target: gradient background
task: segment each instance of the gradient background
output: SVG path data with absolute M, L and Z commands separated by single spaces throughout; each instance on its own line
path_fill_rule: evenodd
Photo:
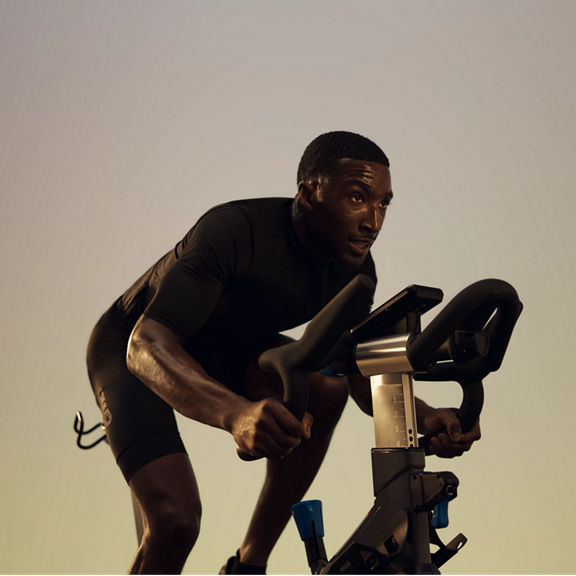
M 304 145 L 321 132 L 340 128 L 359 132 L 377 141 L 390 156 L 395 198 L 374 254 L 379 271 L 378 304 L 412 282 L 443 288 L 446 301 L 471 282 L 488 276 L 506 279 L 518 289 L 525 306 L 502 369 L 488 379 L 482 441 L 465 457 L 452 461 L 429 460 L 428 469 L 451 469 L 461 478 L 460 498 L 454 502 L 445 540 L 462 531 L 470 540 L 463 552 L 444 567 L 446 573 L 574 573 L 574 409 L 576 398 L 573 334 L 576 157 L 575 2 L 520 0 L 476 2 L 448 1 L 165 1 L 0 0 L 0 260 L 4 274 L 0 284 L 2 396 L 0 407 L 0 571 L 14 573 L 121 573 L 128 569 L 136 547 L 129 492 L 105 445 L 85 454 L 76 448 L 71 424 L 78 408 L 90 423 L 101 419 L 85 375 L 84 354 L 90 330 L 101 313 L 146 267 L 175 244 L 201 213 L 216 203 L 243 197 L 295 194 L 295 170 Z M 215 573 L 239 545 L 263 477 L 263 463 L 240 463 L 229 435 L 180 418 L 182 432 L 195 466 L 204 503 L 203 531 L 185 569 L 191 573 Z M 308 495 L 324 499 L 327 550 L 333 554 L 371 506 L 371 421 L 350 403 L 323 468 Z M 268 564 L 271 573 L 307 573 L 304 550 L 291 524 Z M 437 406 L 459 403 L 457 384 L 419 384 L 416 392 Z

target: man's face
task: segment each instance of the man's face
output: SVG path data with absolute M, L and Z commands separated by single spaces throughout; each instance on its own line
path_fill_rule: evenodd
M 309 206 L 310 220 L 309 237 L 312 241 L 314 251 L 323 258 L 334 258 L 351 267 L 358 267 L 363 263 L 382 226 L 388 205 L 392 198 L 390 170 L 384 165 L 379 163 L 350 159 L 342 159 L 336 173 L 332 176 L 315 183 L 300 184 L 309 187 Z

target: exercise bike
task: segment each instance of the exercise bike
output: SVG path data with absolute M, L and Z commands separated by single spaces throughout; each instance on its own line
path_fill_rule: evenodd
M 305 547 L 312 574 L 342 574 L 439 573 L 439 568 L 459 551 L 467 540 L 461 533 L 446 545 L 439 538 L 437 530 L 447 525 L 447 504 L 457 496 L 458 479 L 452 472 L 424 472 L 430 437 L 418 437 L 413 387 L 413 380 L 459 382 L 463 392 L 462 404 L 456 412 L 465 433 L 472 428 L 480 415 L 484 399 L 483 378 L 500 367 L 514 327 L 523 307 L 514 288 L 502 280 L 489 279 L 474 283 L 457 294 L 422 332 L 420 317 L 443 300 L 443 292 L 436 288 L 413 285 L 403 290 L 356 325 L 358 315 L 372 298 L 376 286 L 366 275 L 358 275 L 312 319 L 299 340 L 265 352 L 259 358 L 260 369 L 280 374 L 284 385 L 284 405 L 301 420 L 308 405 L 308 382 L 306 373 L 323 369 L 337 375 L 357 372 L 370 378 L 376 443 L 372 451 L 374 503 L 364 520 L 332 558 L 328 559 L 323 541 L 324 532 L 320 501 L 305 501 L 293 506 L 292 511 Z M 246 460 L 254 459 L 248 454 L 239 452 L 239 456 Z M 431 544 L 439 548 L 433 554 Z
M 467 287 L 451 300 L 422 332 L 420 317 L 443 300 L 443 292 L 436 288 L 411 285 L 386 302 L 357 325 L 357 319 L 373 296 L 375 285 L 366 275 L 358 275 L 310 321 L 300 340 L 264 352 L 258 360 L 262 370 L 279 373 L 284 385 L 284 405 L 299 419 L 303 419 L 308 403 L 308 373 L 323 369 L 337 375 L 358 372 L 371 380 L 372 399 L 376 445 L 372 450 L 374 504 L 364 520 L 332 558 L 328 560 L 323 540 L 324 532 L 320 501 L 304 501 L 293 506 L 293 514 L 306 550 L 312 574 L 342 574 L 439 573 L 439 568 L 459 551 L 467 540 L 461 533 L 446 545 L 439 538 L 437 530 L 447 525 L 447 504 L 457 496 L 458 480 L 451 472 L 424 472 L 430 437 L 418 437 L 412 380 L 457 381 L 463 389 L 463 400 L 457 412 L 464 433 L 469 431 L 478 419 L 484 400 L 483 380 L 489 373 L 499 369 L 522 306 L 515 289 L 502 280 L 482 280 Z M 78 446 L 87 450 L 106 440 L 105 434 L 87 445 L 84 439 L 103 426 L 99 424 L 86 430 L 80 411 L 74 423 Z M 243 460 L 255 459 L 249 454 L 238 451 Z M 439 549 L 432 554 L 431 544 Z

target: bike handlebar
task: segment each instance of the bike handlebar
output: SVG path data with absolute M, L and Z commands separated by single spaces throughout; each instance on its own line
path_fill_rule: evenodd
M 484 397 L 483 380 L 488 374 L 500 368 L 515 325 L 523 307 L 515 289 L 505 281 L 494 279 L 487 279 L 476 282 L 458 293 L 416 338 L 412 342 L 408 352 L 410 362 L 416 371 L 414 379 L 429 381 L 455 381 L 459 383 L 463 392 L 462 404 L 456 413 L 460 421 L 463 434 L 470 431 L 478 419 L 482 410 Z M 485 336 L 486 349 L 481 353 L 475 354 L 456 342 L 457 334 L 468 333 Z M 448 343 L 450 348 L 452 361 L 448 362 L 438 362 L 434 359 L 440 348 Z M 421 441 L 421 446 L 427 447 L 430 441 L 430 435 L 426 435 Z
M 463 390 L 463 401 L 457 412 L 464 433 L 470 430 L 477 421 L 483 405 L 483 377 L 500 367 L 516 322 L 522 310 L 522 305 L 514 288 L 502 280 L 489 279 L 474 283 L 455 296 L 424 330 L 412 340 L 407 352 L 409 361 L 416 372 L 414 377 L 418 380 L 451 380 L 459 382 Z M 322 309 L 309 323 L 300 339 L 277 348 L 270 349 L 261 354 L 258 361 L 259 367 L 265 372 L 276 372 L 282 379 L 284 386 L 283 404 L 301 421 L 306 411 L 308 402 L 308 372 L 318 371 L 333 362 L 342 351 L 342 346 L 349 343 L 349 331 L 373 296 L 375 284 L 367 275 L 359 274 Z M 458 343 L 455 334 L 463 332 L 485 335 L 489 346 L 482 354 L 475 354 L 466 348 L 466 338 L 463 345 Z M 451 362 L 437 361 L 439 349 L 446 347 L 448 341 L 451 352 Z M 238 449 L 238 455 L 245 460 L 254 460 L 259 458 Z
M 308 380 L 307 373 L 320 370 L 331 362 L 339 343 L 354 323 L 358 321 L 359 314 L 370 304 L 376 285 L 367 275 L 359 274 L 342 289 L 308 324 L 302 336 L 299 340 L 263 352 L 258 359 L 258 365 L 264 372 L 275 372 L 280 376 L 284 385 L 283 403 L 299 421 L 304 417 L 308 403 Z M 238 456 L 244 460 L 254 460 L 259 458 L 238 449 Z

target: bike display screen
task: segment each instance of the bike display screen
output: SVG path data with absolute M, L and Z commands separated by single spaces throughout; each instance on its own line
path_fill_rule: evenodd
M 415 313 L 419 316 L 432 308 L 441 302 L 443 298 L 443 291 L 437 288 L 418 285 L 410 285 L 391 298 L 372 312 L 365 320 L 352 329 L 351 333 L 355 340 L 360 341 L 381 337 L 397 331 L 397 324 L 408 318 L 411 313 Z

